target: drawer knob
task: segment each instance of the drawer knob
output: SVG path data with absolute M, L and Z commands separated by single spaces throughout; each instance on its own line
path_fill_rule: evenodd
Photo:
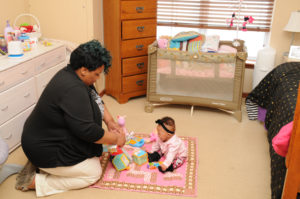
M 137 67 L 140 69 L 142 69 L 144 66 L 144 62 L 140 62 L 142 63 L 137 63 Z
M 144 82 L 144 80 L 139 80 L 137 82 L 136 80 L 136 84 L 139 86 L 142 86 Z
M 45 65 L 45 62 L 41 64 L 40 67 L 41 68 L 45 67 L 46 63 Z
M 3 86 L 5 83 L 5 81 L 1 81 L 0 84 L 0 86 Z
M 26 98 L 30 96 L 30 93 L 27 93 L 27 94 L 23 96 Z
M 24 75 L 28 73 L 28 70 L 25 71 L 20 74 Z
M 138 32 L 143 32 L 144 30 L 144 26 L 138 26 L 137 29 Z
M 143 50 L 144 45 L 136 45 L 136 49 L 139 51 Z
M 8 140 L 12 137 L 12 133 L 9 133 L 7 136 L 3 137 L 4 139 Z
M 143 13 L 144 9 L 144 7 L 136 7 L 137 14 L 138 13 Z
M 5 107 L 0 110 L 3 111 L 4 111 L 8 109 L 8 106 L 5 106 Z

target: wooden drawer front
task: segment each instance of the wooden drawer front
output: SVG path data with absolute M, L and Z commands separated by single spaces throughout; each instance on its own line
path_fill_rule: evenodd
M 1 93 L 0 94 L 0 124 L 1 124 L 12 118 L 12 117 L 16 115 L 23 110 L 24 110 L 29 107 L 36 102 L 36 95 L 34 82 L 34 78 L 30 78 L 30 79 L 20 84 L 5 91 Z
M 149 45 L 154 42 L 156 38 L 155 37 L 151 37 L 151 38 L 138 39 L 134 40 L 130 40 L 122 41 L 121 46 L 121 56 L 122 58 L 139 56 L 143 55 L 147 55 L 148 48 L 148 44 Z
M 157 8 L 157 4 L 156 0 L 148 0 L 144 1 L 121 1 L 121 19 L 132 19 L 151 18 L 155 18 L 156 16 Z
M 14 118 L 8 121 L 2 125 L 0 127 L 0 137 L 3 138 L 8 145 L 11 152 L 14 148 L 15 148 L 20 144 L 21 138 L 22 133 L 24 124 L 27 118 L 32 111 L 34 106 L 31 106 L 31 107 L 27 109 L 23 112 L 18 115 Z
M 0 72 L 0 92 L 1 92 L 25 80 L 30 78 L 30 77 L 34 76 L 34 65 L 36 64 L 37 60 L 33 59 L 33 60 L 23 63 L 4 71 Z
M 61 47 L 59 48 L 54 50 L 42 56 L 41 56 L 40 60 L 41 59 L 39 63 L 36 67 L 35 72 L 36 70 L 36 74 L 40 74 L 39 73 L 64 61 L 65 61 L 66 57 L 66 51 L 65 47 Z
M 126 77 L 123 77 L 122 80 L 123 89 L 123 93 L 127 93 L 136 91 L 145 90 L 147 85 L 147 74 L 142 74 L 138 75 Z
M 63 62 L 47 70 L 36 76 L 35 80 L 36 84 L 36 89 L 37 99 L 39 98 L 42 93 L 44 89 L 48 83 L 57 72 L 61 69 L 66 66 L 66 62 Z
M 131 58 L 123 59 L 122 62 L 122 72 L 123 76 L 133 75 L 137 74 L 146 73 L 147 71 L 148 60 L 148 56 L 140 56 L 142 57 Z
M 146 20 L 136 20 L 122 21 L 122 38 L 123 40 L 128 39 L 140 38 L 145 37 L 151 37 L 156 36 L 156 19 L 148 19 Z

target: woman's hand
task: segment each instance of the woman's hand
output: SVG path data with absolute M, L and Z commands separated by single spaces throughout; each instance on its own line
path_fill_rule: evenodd
M 115 132 L 121 132 L 121 128 L 114 120 L 110 120 L 106 125 L 107 125 L 108 131 Z
M 118 135 L 117 140 L 117 144 L 119 147 L 123 147 L 125 145 L 126 141 L 125 133 L 124 133 L 122 129 L 121 128 L 121 132 L 120 133 L 116 133 L 117 137 Z

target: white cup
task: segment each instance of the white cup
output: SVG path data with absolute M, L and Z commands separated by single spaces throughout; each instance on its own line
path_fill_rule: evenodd
M 8 43 L 8 55 L 11 57 L 18 57 L 23 56 L 23 49 L 22 42 L 20 41 L 11 41 L 9 42 Z

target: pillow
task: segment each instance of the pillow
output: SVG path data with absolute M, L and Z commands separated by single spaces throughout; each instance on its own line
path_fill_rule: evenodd
M 173 41 L 177 42 L 191 40 L 189 39 L 193 39 L 199 36 L 199 33 L 192 31 L 188 31 L 190 32 L 181 32 L 174 36 L 172 40 Z
M 220 53 L 237 53 L 237 49 L 228 45 L 221 45 L 218 51 Z
M 211 51 L 217 52 L 216 51 L 218 50 L 220 37 L 217 35 L 213 35 L 209 36 L 206 36 L 205 42 L 202 48 L 202 50 L 206 52 Z
M 188 45 L 188 51 L 191 52 L 197 52 L 201 51 L 203 43 L 204 43 L 205 39 L 205 35 L 201 35 L 201 33 L 199 36 L 193 39 L 189 40 Z
M 281 128 L 279 132 L 272 140 L 272 145 L 274 149 L 274 151 L 278 154 L 283 157 L 285 157 L 288 151 L 289 143 L 289 142 L 291 135 L 293 127 L 293 121 L 285 125 Z

